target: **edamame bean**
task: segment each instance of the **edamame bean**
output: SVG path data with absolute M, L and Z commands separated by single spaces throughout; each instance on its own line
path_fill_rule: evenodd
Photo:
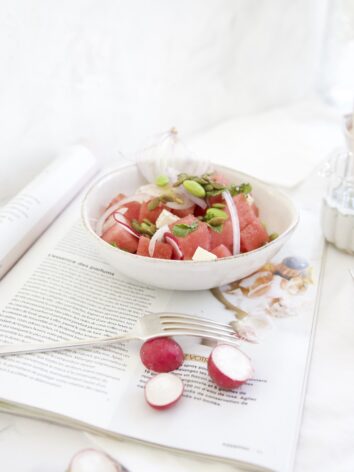
M 227 213 L 224 211 L 220 209 L 216 208 L 209 208 L 206 212 L 207 219 L 216 218 L 222 218 L 226 220 L 228 217 Z
M 184 180 L 183 185 L 186 190 L 195 197 L 202 198 L 205 196 L 205 191 L 203 187 L 198 183 L 192 180 Z

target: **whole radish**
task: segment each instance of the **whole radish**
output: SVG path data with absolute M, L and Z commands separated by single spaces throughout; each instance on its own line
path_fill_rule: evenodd
M 238 387 L 252 376 L 253 370 L 250 359 L 241 351 L 237 348 L 233 346 L 225 344 L 222 344 L 215 347 L 210 354 L 208 361 L 208 373 L 212 380 L 220 387 L 226 389 L 233 389 Z
M 161 337 L 159 338 L 155 338 L 145 342 L 141 347 L 140 354 L 141 359 L 145 367 L 155 372 L 162 373 L 169 372 L 178 369 L 184 361 L 184 354 L 179 344 L 171 338 L 165 337 Z

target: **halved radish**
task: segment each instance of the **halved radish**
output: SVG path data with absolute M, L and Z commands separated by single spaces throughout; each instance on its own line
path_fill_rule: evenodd
M 181 397 L 183 393 L 184 387 L 181 379 L 174 374 L 168 373 L 160 373 L 150 379 L 145 386 L 145 398 L 148 404 L 152 407 L 159 410 L 167 409 L 177 403 L 177 402 Z
M 145 367 L 156 372 L 169 372 L 179 368 L 183 362 L 184 358 L 184 354 L 182 349 L 178 343 L 172 339 L 167 337 L 162 337 L 158 338 L 155 338 L 145 342 L 140 349 L 140 357 Z
M 250 359 L 241 351 L 237 348 L 233 346 L 225 344 L 220 344 L 213 349 L 208 360 L 208 372 L 213 381 L 220 387 L 226 389 L 233 389 L 238 387 L 252 376 L 253 370 Z
M 67 470 L 69 472 L 122 472 L 123 470 L 122 466 L 117 462 L 113 458 L 102 451 L 94 449 L 84 449 L 75 454 L 71 461 Z

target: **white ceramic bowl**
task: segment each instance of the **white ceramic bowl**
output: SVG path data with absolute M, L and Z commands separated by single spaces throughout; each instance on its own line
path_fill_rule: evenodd
M 289 198 L 278 191 L 250 176 L 228 168 L 215 165 L 215 169 L 219 171 L 235 183 L 250 182 L 253 188 L 252 193 L 259 208 L 261 220 L 266 222 L 269 233 L 277 232 L 279 237 L 266 245 L 254 251 L 223 259 L 197 262 L 193 261 L 180 261 L 157 259 L 135 255 L 116 248 L 102 240 L 95 232 L 95 228 L 97 220 L 113 197 L 120 192 L 131 196 L 138 187 L 146 183 L 135 165 L 129 165 L 118 169 L 107 174 L 101 178 L 89 189 L 82 203 L 82 217 L 85 228 L 105 260 L 120 272 L 130 278 L 149 285 L 166 289 L 179 290 L 197 290 L 208 289 L 226 284 L 251 274 L 260 268 L 275 255 L 288 240 L 294 231 L 298 221 L 298 212 Z

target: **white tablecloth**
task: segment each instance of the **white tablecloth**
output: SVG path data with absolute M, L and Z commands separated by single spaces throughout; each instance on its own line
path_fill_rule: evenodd
M 349 269 L 354 267 L 354 258 L 327 246 L 324 255 L 324 277 L 319 309 L 319 315 L 304 411 L 296 460 L 295 472 L 350 472 L 354 470 L 354 282 L 349 274 Z M 224 472 L 234 470 L 231 466 L 218 463 L 209 463 L 140 445 L 91 437 L 84 433 L 38 421 L 13 416 L 6 414 L 0 414 L 0 470 L 15 472 L 64 472 L 72 454 L 85 447 L 92 447 L 94 440 L 115 456 L 132 472 L 176 472 L 200 470 Z M 308 198 L 321 198 L 320 192 L 314 195 L 310 185 Z

